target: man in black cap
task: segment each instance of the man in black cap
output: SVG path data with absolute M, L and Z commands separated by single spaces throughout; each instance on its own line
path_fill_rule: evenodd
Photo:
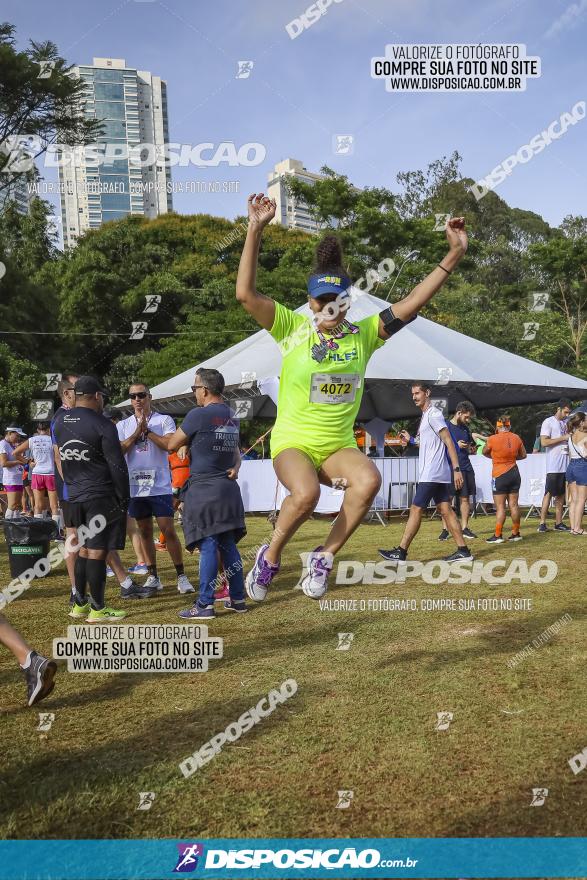
M 105 606 L 106 558 L 109 551 L 124 548 L 126 533 L 126 512 L 130 495 L 128 469 L 121 451 L 116 428 L 102 413 L 107 392 L 93 376 L 82 376 L 75 383 L 75 406 L 61 415 L 56 421 L 53 428 L 64 479 L 68 489 L 69 510 L 72 524 L 78 531 L 80 549 L 75 565 L 75 585 L 76 599 L 69 615 L 75 618 L 85 617 L 91 623 L 122 619 L 126 613 Z M 86 589 L 89 584 L 90 603 L 87 598 Z
M 64 373 L 58 384 L 57 391 L 61 401 L 61 405 L 56 411 L 51 422 L 51 436 L 53 444 L 55 467 L 55 480 L 63 524 L 65 540 L 69 537 L 75 537 L 76 532 L 70 519 L 67 489 L 63 479 L 60 460 L 53 430 L 55 424 L 64 414 L 75 406 L 75 394 L 74 387 L 79 375 L 72 373 Z M 65 551 L 65 561 L 71 587 L 69 603 L 70 609 L 75 603 L 75 560 L 78 553 Z

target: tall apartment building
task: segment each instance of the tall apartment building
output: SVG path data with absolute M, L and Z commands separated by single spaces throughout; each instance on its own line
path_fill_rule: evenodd
M 23 214 L 28 214 L 30 210 L 30 204 L 32 197 L 31 183 L 26 175 L 22 175 L 13 179 L 9 186 L 3 188 L 0 192 L 0 212 L 8 201 L 12 201 L 15 203 L 18 211 Z
M 314 221 L 305 203 L 297 200 L 289 194 L 285 184 L 286 176 L 293 176 L 300 181 L 313 184 L 318 180 L 324 179 L 322 175 L 307 171 L 299 160 L 289 158 L 276 164 L 273 170 L 268 176 L 268 196 L 275 199 L 277 207 L 275 218 L 272 222 L 291 228 L 301 229 L 311 233 L 317 233 L 320 229 L 319 225 Z
M 142 150 L 140 164 L 134 165 L 126 158 L 111 158 L 109 162 L 98 162 L 90 153 L 74 163 L 61 162 L 59 169 L 64 247 L 71 247 L 85 230 L 101 227 L 102 223 L 132 214 L 153 218 L 172 210 L 171 181 L 170 168 L 155 158 L 155 149 L 169 142 L 166 83 L 159 77 L 127 66 L 124 59 L 94 58 L 92 65 L 75 67 L 74 71 L 85 83 L 85 96 L 80 111 L 86 118 L 103 120 L 103 135 L 96 141 L 103 144 L 126 145 L 129 151 L 141 144 L 154 145 Z

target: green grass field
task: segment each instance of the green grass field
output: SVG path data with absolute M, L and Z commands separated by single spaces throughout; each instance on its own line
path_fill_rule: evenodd
M 537 535 L 535 519 L 523 525 L 524 542 L 493 547 L 480 540 L 470 543 L 478 559 L 553 559 L 560 568 L 555 582 L 543 585 L 429 585 L 421 583 L 332 586 L 328 596 L 345 599 L 531 597 L 532 610 L 448 612 L 327 612 L 294 588 L 301 569 L 299 554 L 319 544 L 329 525 L 318 518 L 303 526 L 286 553 L 281 573 L 267 600 L 243 617 L 220 612 L 209 631 L 224 638 L 224 657 L 202 674 L 72 674 L 60 660 L 55 692 L 36 708 L 25 709 L 23 678 L 10 653 L 0 650 L 0 693 L 2 729 L 2 777 L 0 793 L 0 835 L 5 838 L 282 837 L 574 836 L 587 834 L 585 795 L 587 770 L 574 776 L 567 760 L 587 746 L 585 684 L 585 540 L 564 534 Z M 53 637 L 66 635 L 68 587 L 63 567 L 8 606 L 6 616 L 40 652 L 50 653 Z M 182 777 L 177 764 L 289 677 L 297 680 L 299 692 L 188 779 Z M 127 623 L 178 622 L 177 611 L 188 604 L 176 591 L 167 554 L 157 554 L 167 588 L 160 598 L 128 603 Z M 405 520 L 395 519 L 386 530 L 377 524 L 361 526 L 339 558 L 377 561 L 377 547 L 397 545 Z M 439 520 L 425 523 L 410 556 L 424 561 L 452 551 L 452 543 L 438 544 Z M 567 613 L 573 619 L 546 644 L 511 670 L 506 661 Z M 271 530 L 264 518 L 251 516 L 241 550 L 255 547 Z M 56 714 L 49 733 L 38 733 L 39 710 Z M 472 523 L 482 539 L 490 535 L 494 519 L 482 517 Z M 455 714 L 448 731 L 434 730 L 438 711 Z M 550 789 L 544 806 L 530 807 L 533 787 Z M 156 792 L 150 811 L 137 811 L 140 791 Z M 338 789 L 355 793 L 349 809 L 337 809 Z M 350 651 L 337 650 L 339 632 L 355 633 Z M 1 543 L 0 572 L 4 584 L 9 581 L 6 547 Z M 195 582 L 198 561 L 188 556 L 186 570 Z M 121 608 L 112 578 L 108 580 L 107 595 Z

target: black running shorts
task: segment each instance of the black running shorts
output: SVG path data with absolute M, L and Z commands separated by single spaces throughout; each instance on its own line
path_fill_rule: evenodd
M 126 508 L 121 508 L 111 496 L 84 501 L 68 502 L 70 520 L 73 528 L 78 529 L 82 526 L 89 527 L 91 521 L 100 516 L 106 520 L 106 525 L 94 535 L 84 540 L 83 545 L 88 549 L 109 550 L 120 550 L 124 549 L 126 537 Z
M 521 475 L 516 464 L 511 469 L 498 477 L 492 479 L 492 491 L 494 495 L 519 493 L 521 482 Z

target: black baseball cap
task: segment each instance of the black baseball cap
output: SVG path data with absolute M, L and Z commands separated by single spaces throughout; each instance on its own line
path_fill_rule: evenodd
M 107 391 L 94 376 L 87 375 L 79 377 L 75 383 L 74 388 L 76 396 L 86 394 L 93 394 L 98 392 L 102 393 L 105 397 L 109 396 Z

